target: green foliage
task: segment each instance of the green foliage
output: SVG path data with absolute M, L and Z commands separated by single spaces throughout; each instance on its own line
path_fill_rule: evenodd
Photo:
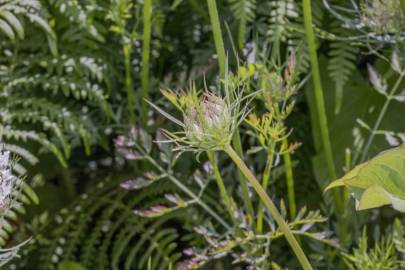
M 28 175 L 17 198 L 18 203 L 1 221 L 0 248 L 14 246 L 31 237 L 30 244 L 15 248 L 22 257 L 9 264 L 11 269 L 185 269 L 201 264 L 201 269 L 298 269 L 298 260 L 292 259 L 274 215 L 267 212 L 257 196 L 224 154 L 210 153 L 209 160 L 202 152 L 197 161 L 185 152 L 181 157 L 167 144 L 168 138 L 155 130 L 174 130 L 153 107 L 178 123 L 186 118 L 186 136 L 199 143 L 214 145 L 232 138 L 245 172 L 250 171 L 249 179 L 259 178 L 265 195 L 276 203 L 288 230 L 301 237 L 299 243 L 314 269 L 335 269 L 345 261 L 347 269 L 402 269 L 405 253 L 404 228 L 399 218 L 394 222 L 392 231 L 382 238 L 371 236 L 380 228 L 391 230 L 392 220 L 402 214 L 387 207 L 356 213 L 348 196 L 351 191 L 361 209 L 390 204 L 399 209 L 404 201 L 403 146 L 383 153 L 365 163 L 359 164 L 389 146 L 399 146 L 404 140 L 404 89 L 403 17 L 397 1 L 357 1 L 325 0 L 305 1 L 306 8 L 311 7 L 312 24 L 304 28 L 302 1 L 294 0 L 199 0 L 145 1 L 119 0 L 2 0 L 0 6 L 0 144 L 21 158 L 13 170 L 19 175 Z M 349 190 L 336 190 L 344 210 L 338 212 L 332 204 L 330 194 L 322 192 L 329 183 L 318 117 L 327 119 L 332 152 L 328 157 L 329 167 L 335 166 L 337 176 L 347 174 L 332 185 L 349 185 Z M 163 98 L 159 89 L 186 89 L 195 80 L 195 96 L 192 104 L 179 113 Z M 318 56 L 321 81 L 325 104 L 316 106 L 310 70 L 310 55 L 305 38 L 311 28 L 315 35 L 311 43 L 312 60 Z M 230 100 L 228 79 L 241 87 L 236 97 L 248 101 L 242 112 L 236 103 L 201 95 L 200 88 Z M 366 222 L 371 231 L 364 231 L 357 248 L 348 254 L 343 253 L 341 247 L 350 250 Z M 237 119 L 231 128 L 221 120 L 228 118 L 228 109 Z M 342 232 L 342 224 L 347 226 L 347 234 L 339 244 L 334 237 Z M 118 135 L 129 129 L 134 138 L 130 139 Z M 172 143 L 182 144 L 177 133 L 171 138 Z M 287 153 L 289 161 L 279 162 Z M 284 205 L 287 196 L 295 199 Z M 213 128 L 224 127 L 213 135 Z M 295 215 L 295 205 L 302 210 Z M 253 114 L 244 120 L 245 113 Z
M 405 212 L 405 162 L 405 145 L 383 152 L 367 162 L 357 166 L 340 179 L 336 180 L 329 185 L 327 189 L 343 186 L 350 188 L 351 192 L 355 198 L 357 203 L 357 209 L 360 210 L 378 207 L 385 205 L 390 204 L 398 211 Z
M 55 216 L 55 220 L 48 225 L 43 239 L 36 243 L 32 251 L 37 256 L 30 256 L 21 261 L 19 267 L 27 267 L 29 264 L 31 269 L 65 269 L 68 261 L 76 262 L 86 269 L 145 269 L 149 258 L 153 258 L 151 269 L 167 269 L 170 264 L 175 264 L 181 256 L 178 247 L 180 239 L 179 231 L 172 224 L 180 224 L 186 221 L 187 213 L 181 210 L 154 219 L 141 217 L 133 213 L 133 209 L 150 207 L 163 202 L 161 197 L 165 194 L 176 192 L 176 188 L 166 181 L 162 181 L 147 188 L 142 189 L 142 192 L 130 192 L 117 188 L 118 182 L 107 181 L 98 183 L 89 193 L 83 194 L 71 207 L 64 209 Z
M 355 270 L 359 269 L 370 270 L 374 269 L 381 270 L 391 270 L 398 269 L 398 262 L 396 258 L 394 246 L 391 238 L 383 238 L 378 242 L 375 245 L 371 250 L 368 250 L 367 235 L 365 229 L 360 239 L 358 248 L 354 249 L 353 254 L 346 257 L 346 264 L 350 270 Z

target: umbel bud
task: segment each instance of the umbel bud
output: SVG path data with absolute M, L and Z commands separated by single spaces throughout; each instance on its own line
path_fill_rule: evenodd
M 205 93 L 200 99 L 198 104 L 192 103 L 184 110 L 184 116 L 185 134 L 190 144 L 196 147 L 204 149 L 214 149 L 225 145 L 229 143 L 232 134 L 233 118 L 229 107 L 222 98 L 211 93 Z
M 234 131 L 246 115 L 247 106 L 241 107 L 241 102 L 250 96 L 243 97 L 232 88 L 235 99 L 231 102 L 228 95 L 222 97 L 211 92 L 206 91 L 200 95 L 193 85 L 189 92 L 174 93 L 172 90 L 162 90 L 162 94 L 182 112 L 183 116 L 183 121 L 179 120 L 167 113 L 157 106 L 150 102 L 153 107 L 163 115 L 175 123 L 183 127 L 183 131 L 179 132 L 172 132 L 163 130 L 169 140 L 160 142 L 172 142 L 178 145 L 177 151 L 193 151 L 200 152 L 208 150 L 219 150 L 229 145 Z

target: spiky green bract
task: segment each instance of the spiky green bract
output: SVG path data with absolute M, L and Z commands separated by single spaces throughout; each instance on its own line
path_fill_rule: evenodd
M 162 90 L 162 94 L 178 108 L 181 112 L 183 117 L 183 122 L 169 115 L 153 104 L 154 108 L 177 124 L 183 127 L 183 130 L 179 132 L 172 132 L 165 130 L 164 131 L 168 138 L 168 142 L 172 142 L 179 146 L 175 149 L 182 152 L 187 151 L 191 151 L 200 153 L 204 151 L 219 150 L 230 144 L 234 132 L 247 114 L 247 107 L 241 103 L 248 100 L 250 96 L 243 97 L 241 92 L 233 91 L 236 98 L 232 102 L 228 94 L 223 97 L 207 90 L 202 91 L 198 91 L 194 85 L 188 92 L 184 92 L 176 93 L 170 90 Z

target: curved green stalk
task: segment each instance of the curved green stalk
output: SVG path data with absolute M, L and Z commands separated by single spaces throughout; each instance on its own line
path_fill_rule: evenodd
M 298 242 L 292 233 L 287 223 L 286 223 L 271 199 L 255 177 L 243 161 L 233 149 L 231 146 L 227 146 L 224 150 L 234 162 L 250 183 L 253 187 L 259 196 L 261 200 L 269 211 L 279 227 L 281 232 L 284 234 L 293 251 L 297 257 L 303 269 L 308 270 L 313 269 L 311 265 Z
M 147 113 L 148 111 L 147 104 L 145 100 L 148 99 L 149 85 L 149 66 L 150 52 L 151 30 L 151 12 L 152 14 L 151 4 L 152 0 L 144 0 L 143 19 L 143 38 L 142 61 L 142 69 L 141 80 L 142 88 L 141 117 L 141 121 L 142 125 L 146 126 L 147 119 L 148 117 Z
M 311 0 L 303 0 L 303 11 L 305 28 L 308 47 L 310 57 L 312 74 L 314 86 L 315 101 L 319 123 L 320 132 L 324 155 L 326 161 L 329 178 L 332 180 L 336 179 L 336 172 L 330 139 L 329 135 L 328 124 L 325 107 L 318 61 L 315 42 L 315 37 L 312 23 L 311 4 Z M 339 190 L 335 189 L 333 194 L 336 208 L 337 210 L 337 216 L 339 223 L 339 231 L 341 239 L 345 239 L 346 230 L 344 221 L 343 220 L 344 207 L 341 194 Z
M 211 22 L 216 50 L 217 54 L 219 67 L 220 71 L 220 77 L 225 78 L 227 69 L 226 62 L 226 58 L 224 45 L 217 7 L 216 4 L 216 0 L 207 0 L 209 14 Z M 254 215 L 253 206 L 249 196 L 249 192 L 247 184 L 242 174 L 239 173 L 239 177 L 240 185 L 242 193 L 242 198 L 248 214 L 253 218 Z M 239 155 L 243 157 L 243 150 L 239 133 L 235 131 L 232 141 L 233 145 L 238 153 Z
M 288 197 L 289 204 L 290 216 L 291 220 L 294 220 L 296 216 L 296 203 L 295 199 L 294 180 L 293 171 L 291 158 L 290 153 L 286 152 L 283 156 L 284 164 L 285 164 L 286 176 L 286 181 Z M 288 147 L 288 143 L 287 138 L 284 138 L 282 142 L 283 146 L 286 148 Z

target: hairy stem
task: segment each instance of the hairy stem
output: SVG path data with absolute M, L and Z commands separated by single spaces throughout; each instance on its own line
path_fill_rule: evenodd
M 405 75 L 405 73 L 402 73 L 397 80 L 386 99 L 384 104 L 374 125 L 363 151 L 361 158 L 361 162 L 365 161 L 369 152 L 370 148 L 375 136 L 378 129 L 379 129 L 383 119 L 390 104 L 393 97 L 396 93 L 397 92 L 402 81 Z
M 290 215 L 291 220 L 294 220 L 296 216 L 296 203 L 295 199 L 294 180 L 293 171 L 291 158 L 290 153 L 286 152 L 288 153 L 283 154 L 283 158 L 285 166 L 286 174 L 286 181 L 289 205 Z M 282 142 L 284 148 L 288 148 L 288 143 L 287 138 L 284 138 Z
M 312 75 L 314 85 L 314 89 L 316 108 L 319 124 L 322 145 L 325 159 L 326 159 L 328 174 L 331 181 L 336 179 L 336 173 L 334 161 L 330 139 L 326 112 L 320 74 L 315 42 L 315 37 L 312 22 L 311 0 L 303 0 L 303 10 L 305 29 L 311 65 Z M 335 189 L 333 194 L 336 208 L 337 210 L 337 216 L 339 223 L 339 234 L 341 239 L 345 238 L 346 231 L 345 224 L 342 219 L 342 215 L 344 212 L 344 207 L 342 197 L 339 189 Z
M 281 232 L 283 233 L 298 259 L 304 270 L 313 269 L 302 249 L 298 242 L 292 233 L 288 225 L 283 218 L 279 212 L 275 205 L 266 192 L 260 184 L 256 178 L 243 161 L 234 150 L 231 146 L 227 146 L 224 150 L 234 162 L 250 183 L 253 187 L 263 202 L 265 206 L 271 214 L 277 223 L 279 227 Z
M 226 75 L 226 58 L 224 44 L 222 37 L 222 34 L 217 7 L 216 4 L 216 0 L 207 0 L 208 7 L 210 19 L 214 37 L 214 41 L 218 58 L 218 62 L 220 70 L 220 77 L 225 79 Z M 242 193 L 242 198 L 243 202 L 248 214 L 253 218 L 254 214 L 253 207 L 249 196 L 249 192 L 247 184 L 242 174 L 239 173 L 239 180 Z M 243 157 L 243 152 L 241 140 L 239 133 L 236 131 L 233 137 L 232 142 L 239 155 Z
M 147 106 L 146 99 L 148 99 L 149 85 L 149 66 L 150 52 L 151 30 L 151 15 L 152 11 L 151 4 L 152 0 L 144 0 L 143 19 L 143 37 L 142 60 L 142 72 L 141 76 L 142 92 L 142 100 L 141 105 L 142 103 L 141 114 L 141 122 L 145 127 L 148 117 L 148 110 Z

